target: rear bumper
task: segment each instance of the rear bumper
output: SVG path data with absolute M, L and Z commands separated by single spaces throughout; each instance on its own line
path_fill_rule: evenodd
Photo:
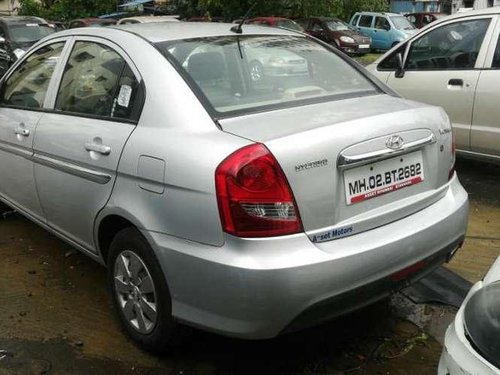
M 284 331 L 295 330 L 353 310 L 382 297 L 423 275 L 442 263 L 447 255 L 455 250 L 465 234 L 468 212 L 467 194 L 455 177 L 450 183 L 446 195 L 436 203 L 410 216 L 378 228 L 349 237 L 321 243 L 312 243 L 305 234 L 267 239 L 244 239 L 227 236 L 224 246 L 217 248 L 199 244 L 156 233 L 144 232 L 155 250 L 165 274 L 172 296 L 172 312 L 175 318 L 186 323 L 223 334 L 244 338 L 257 339 L 274 337 Z M 392 280 L 391 275 L 423 260 L 428 260 L 425 267 L 403 280 Z

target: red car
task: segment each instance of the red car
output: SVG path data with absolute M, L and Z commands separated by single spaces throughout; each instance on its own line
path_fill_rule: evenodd
M 364 35 L 353 29 L 346 23 L 338 18 L 324 17 L 313 17 L 296 20 L 305 30 L 309 34 L 329 44 L 350 55 L 359 55 L 368 53 L 370 50 L 372 41 L 370 37 Z
M 421 28 L 438 19 L 446 16 L 446 14 L 427 12 L 421 12 L 419 13 L 413 13 L 405 15 L 405 16 L 415 27 L 420 29 Z
M 72 20 L 69 24 L 69 28 L 85 27 L 94 26 L 99 26 L 97 27 L 116 25 L 117 21 L 113 19 L 88 18 L 81 18 L 83 19 L 78 19 Z
M 280 17 L 258 17 L 247 20 L 245 23 L 250 24 L 264 25 L 266 26 L 277 27 L 303 32 L 303 28 L 298 24 L 292 20 L 286 18 Z

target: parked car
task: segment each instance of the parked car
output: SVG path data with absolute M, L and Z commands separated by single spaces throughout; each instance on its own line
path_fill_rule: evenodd
M 173 16 L 137 16 L 135 17 L 129 17 L 120 19 L 117 23 L 118 25 L 125 24 L 145 23 L 160 22 L 179 22 L 179 19 Z
M 115 25 L 118 21 L 114 19 L 92 18 L 83 18 L 81 19 L 76 19 L 69 22 L 69 24 L 68 28 L 88 27 L 92 26 L 95 27 L 103 27 Z
M 354 30 L 346 23 L 338 18 L 320 17 L 313 17 L 311 18 L 300 19 L 295 22 L 300 24 L 308 34 L 312 35 L 334 46 L 348 54 L 364 54 L 370 52 L 371 44 L 371 38 L 364 35 Z
M 250 19 L 248 19 L 245 23 L 249 24 L 260 25 L 264 26 L 277 27 L 303 32 L 303 28 L 297 23 L 291 19 L 280 17 L 257 17 Z
M 454 172 L 454 155 L 450 124 L 444 110 L 402 99 L 343 54 L 304 35 L 284 29 L 244 25 L 240 35 L 231 24 L 159 23 L 66 30 L 43 40 L 12 67 L 0 84 L 0 200 L 107 267 L 116 311 L 128 334 L 147 350 L 162 351 L 173 341 L 180 322 L 223 334 L 243 338 L 268 338 L 318 323 L 373 302 L 419 278 L 453 256 L 464 240 L 469 201 Z M 306 60 L 310 74 L 293 79 L 251 80 L 250 49 L 264 49 L 278 59 L 291 52 Z
M 500 258 L 498 258 L 484 278 L 472 287 L 455 317 L 454 322 L 447 328 L 444 345 L 438 369 L 438 375 L 500 375 L 500 369 L 500 329 Z
M 65 24 L 63 22 L 57 21 L 47 21 L 51 27 L 52 26 L 55 30 L 56 31 L 61 31 L 66 29 L 67 28 Z
M 416 13 L 406 14 L 405 16 L 415 27 L 419 29 L 437 20 L 446 16 L 448 16 L 446 14 L 427 12 L 419 12 L 421 13 Z
M 411 99 L 443 107 L 450 117 L 455 130 L 458 152 L 462 155 L 500 163 L 500 108 L 497 104 L 497 97 L 500 93 L 500 88 L 497 83 L 500 78 L 500 42 L 497 34 L 500 29 L 496 25 L 496 21 L 500 14 L 500 8 L 462 13 L 437 21 L 411 38 L 400 46 L 388 52 L 370 66 L 370 70 L 379 78 L 405 97 Z
M 18 16 L 4 16 L 0 18 L 0 76 L 4 74 L 10 66 L 28 50 L 31 46 L 44 37 L 56 32 L 55 28 L 48 24 L 44 19 L 36 17 Z
M 350 25 L 364 35 L 371 37 L 372 42 L 371 47 L 374 49 L 387 50 L 396 45 L 416 32 L 415 27 L 403 16 L 398 14 L 390 13 L 362 12 L 355 13 L 350 22 Z

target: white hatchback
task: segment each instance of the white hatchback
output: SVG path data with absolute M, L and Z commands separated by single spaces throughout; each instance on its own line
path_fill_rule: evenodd
M 389 51 L 368 68 L 372 73 L 406 98 L 440 106 L 446 110 L 452 121 L 456 136 L 457 151 L 462 155 L 500 163 L 500 108 L 497 97 L 500 93 L 500 7 L 490 9 L 463 13 L 441 19 L 424 28 L 408 40 Z

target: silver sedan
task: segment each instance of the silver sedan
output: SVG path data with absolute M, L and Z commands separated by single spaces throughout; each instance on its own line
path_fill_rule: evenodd
M 257 339 L 268 338 L 315 324 L 368 304 L 417 279 L 450 258 L 464 241 L 469 201 L 454 172 L 454 143 L 449 119 L 440 108 L 403 100 L 345 56 L 305 36 L 291 31 L 246 25 L 172 23 L 167 22 L 104 28 L 75 29 L 53 35 L 38 43 L 2 78 L 0 94 L 0 200 L 109 268 L 109 282 L 118 316 L 131 337 L 149 351 L 164 351 L 174 341 L 180 322 L 234 337 Z M 251 60 L 255 49 L 279 62 L 295 55 L 307 74 L 275 75 L 272 79 L 252 80 Z

